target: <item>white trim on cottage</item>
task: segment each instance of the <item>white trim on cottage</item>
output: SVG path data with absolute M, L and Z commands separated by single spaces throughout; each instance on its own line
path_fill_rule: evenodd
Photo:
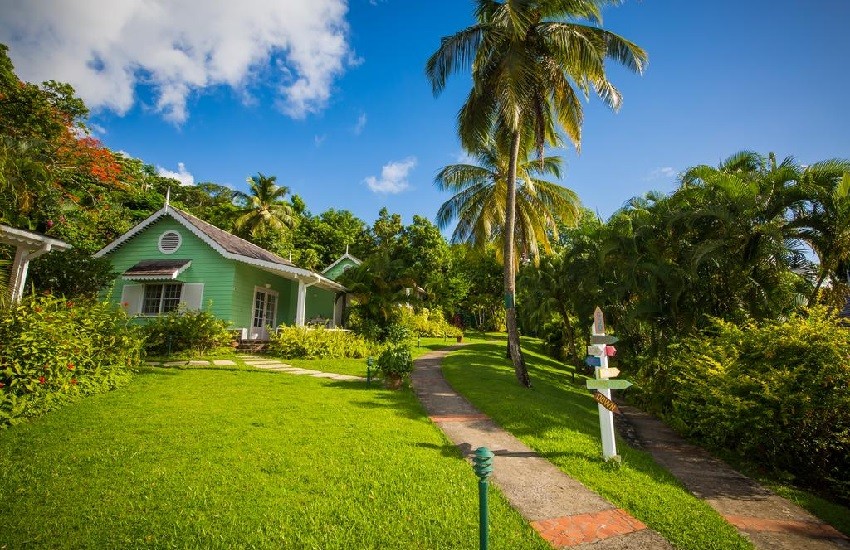
M 21 300 L 27 276 L 29 262 L 53 250 L 67 250 L 73 247 L 62 241 L 45 236 L 40 234 L 14 228 L 0 224 L 0 243 L 16 247 L 16 252 L 11 271 L 9 287 L 11 302 L 15 303 Z
M 309 286 L 315 285 L 321 288 L 339 291 L 346 291 L 345 287 L 317 273 L 291 265 L 263 260 L 234 253 L 228 251 L 212 238 L 182 215 L 182 212 L 169 206 L 165 206 L 164 208 L 156 212 L 123 235 L 96 253 L 93 257 L 100 257 L 116 249 L 134 237 L 142 231 L 163 217 L 167 215 L 174 219 L 224 257 L 263 269 L 290 279 L 296 280 Z M 256 245 L 243 241 L 252 247 Z

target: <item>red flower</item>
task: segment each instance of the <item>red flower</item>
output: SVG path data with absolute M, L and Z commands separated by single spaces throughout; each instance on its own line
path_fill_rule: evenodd
M 73 377 L 70 381 L 71 385 L 75 385 L 77 384 L 77 380 L 74 378 Z
M 66 307 L 71 308 L 73 307 L 73 303 L 72 301 L 68 301 L 67 303 L 66 301 Z
M 75 367 L 73 363 L 69 363 L 68 362 L 67 367 L 69 370 L 74 370 Z
M 47 220 L 46 224 L 48 229 L 52 228 L 52 227 L 54 224 L 55 223 L 51 220 Z
M 0 382 L 0 388 L 1 388 L 5 387 L 5 383 Z
M 40 313 L 42 310 L 42 308 L 38 307 L 36 307 L 34 308 L 37 313 Z
M 45 378 L 46 377 L 42 376 L 38 378 L 40 384 L 45 384 Z
M 123 302 L 122 305 L 123 307 L 127 308 L 129 305 L 129 303 L 127 302 Z

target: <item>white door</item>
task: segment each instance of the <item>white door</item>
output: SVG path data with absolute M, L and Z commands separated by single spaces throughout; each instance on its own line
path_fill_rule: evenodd
M 269 338 L 267 327 L 276 325 L 276 314 L 278 293 L 268 289 L 260 288 L 256 288 L 255 291 L 252 320 L 252 324 L 249 339 L 268 340 Z

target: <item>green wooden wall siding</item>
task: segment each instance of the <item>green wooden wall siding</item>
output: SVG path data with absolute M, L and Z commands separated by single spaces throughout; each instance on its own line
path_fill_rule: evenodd
M 120 274 L 140 261 L 152 259 L 188 259 L 192 261 L 191 266 L 177 277 L 179 281 L 189 283 L 204 283 L 202 307 L 220 319 L 231 320 L 232 316 L 234 279 L 234 262 L 225 258 L 178 222 L 169 217 L 163 217 L 117 249 L 106 255 L 112 262 L 115 272 Z M 164 254 L 158 250 L 159 237 L 167 230 L 173 230 L 180 234 L 182 243 L 173 254 Z M 135 284 L 131 281 L 125 281 L 119 276 L 116 280 L 111 295 L 111 302 L 119 304 L 125 283 Z
M 305 320 L 309 321 L 311 319 L 318 317 L 329 319 L 333 319 L 335 292 L 311 286 L 307 288 L 306 297 Z
M 278 292 L 278 304 L 276 316 L 277 323 L 293 324 L 295 319 L 297 282 L 240 262 L 233 262 L 236 264 L 235 271 L 235 281 L 232 294 L 233 298 L 231 318 L 234 326 L 242 328 L 249 328 L 252 322 L 254 293 L 256 287 L 264 287 L 268 283 L 271 290 Z

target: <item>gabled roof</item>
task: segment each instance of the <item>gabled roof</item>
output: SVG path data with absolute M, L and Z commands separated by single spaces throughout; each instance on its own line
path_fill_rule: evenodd
M 345 287 L 312 271 L 298 267 L 289 261 L 256 245 L 218 228 L 188 213 L 168 205 L 138 224 L 129 231 L 96 253 L 94 257 L 100 257 L 115 250 L 165 216 L 171 217 L 226 258 L 235 260 L 273 272 L 290 279 L 295 279 L 331 290 L 344 291 Z
M 343 255 L 331 264 L 324 269 L 323 269 L 321 273 L 324 274 L 331 270 L 344 260 L 347 259 L 351 260 L 356 266 L 362 264 L 362 261 L 355 257 L 351 255 L 346 251 Z
M 295 266 L 292 262 L 260 247 L 248 241 L 238 237 L 212 225 L 184 211 L 168 206 L 174 213 L 182 217 L 228 252 L 234 254 L 246 257 L 284 265 Z

